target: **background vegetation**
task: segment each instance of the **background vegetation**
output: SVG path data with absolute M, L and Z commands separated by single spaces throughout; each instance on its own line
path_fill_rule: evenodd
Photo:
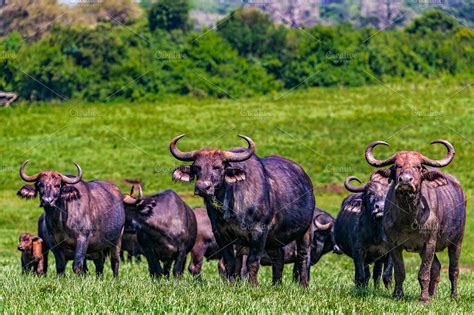
M 292 28 L 276 23 L 257 8 L 237 9 L 217 23 L 216 27 L 197 31 L 193 30 L 189 16 L 190 5 L 185 1 L 159 0 L 147 4 L 141 9 L 128 0 L 117 1 L 107 5 L 94 2 L 60 10 L 55 1 L 42 0 L 27 5 L 17 0 L 0 10 L 0 17 L 12 20 L 0 33 L 5 36 L 0 41 L 0 90 L 15 91 L 25 100 L 76 99 L 107 102 L 114 99 L 131 100 L 150 100 L 161 99 L 174 95 L 191 95 L 196 97 L 239 98 L 278 92 L 282 90 L 315 86 L 359 86 L 381 82 L 415 81 L 445 77 L 468 83 L 472 79 L 474 64 L 473 55 L 474 31 L 441 11 L 428 11 L 401 29 L 379 30 L 369 25 L 358 28 L 349 22 L 336 25 Z M 12 14 L 24 10 L 26 18 Z M 45 16 L 33 12 L 49 12 Z
M 395 84 L 353 88 L 333 87 L 287 92 L 244 100 L 198 100 L 194 98 L 177 98 L 163 102 L 129 102 L 108 104 L 84 104 L 73 101 L 62 103 L 51 102 L 0 109 L 0 148 L 1 156 L 0 179 L 0 310 L 7 312 L 161 312 L 295 313 L 312 312 L 412 313 L 416 312 L 471 313 L 474 294 L 474 231 L 472 199 L 474 188 L 472 161 L 474 157 L 473 92 L 466 86 L 437 81 L 426 81 L 414 84 Z M 202 206 L 202 200 L 192 196 L 194 186 L 172 183 L 170 171 L 183 163 L 173 159 L 168 150 L 168 141 L 182 132 L 189 135 L 181 141 L 180 148 L 188 150 L 204 147 L 227 148 L 243 145 L 237 134 L 243 133 L 255 139 L 258 155 L 280 154 L 301 164 L 308 173 L 316 188 L 317 205 L 335 215 L 346 193 L 341 185 L 346 176 L 355 175 L 366 181 L 373 169 L 364 161 L 363 152 L 369 142 L 380 139 L 390 142 L 390 147 L 376 149 L 376 156 L 384 158 L 399 150 L 418 150 L 432 158 L 443 157 L 445 148 L 428 143 L 436 139 L 448 139 L 456 147 L 456 159 L 444 170 L 458 177 L 465 189 L 468 200 L 468 217 L 462 254 L 459 287 L 461 298 L 457 302 L 450 300 L 446 253 L 441 254 L 443 268 L 439 293 L 430 305 L 418 304 L 419 285 L 417 279 L 419 255 L 405 253 L 407 273 L 406 288 L 407 297 L 402 301 L 392 301 L 390 290 L 369 288 L 365 291 L 353 291 L 353 266 L 349 257 L 327 254 L 313 270 L 310 288 L 304 291 L 291 282 L 291 267 L 287 265 L 283 287 L 271 287 L 271 270 L 263 266 L 259 276 L 261 287 L 253 288 L 244 283 L 233 285 L 222 283 L 218 277 L 215 262 L 206 262 L 202 281 L 194 281 L 187 272 L 182 281 L 168 280 L 152 281 L 148 276 L 145 262 L 140 265 L 122 265 L 120 279 L 114 280 L 108 267 L 104 279 L 98 279 L 93 275 L 78 277 L 73 275 L 69 263 L 66 278 L 58 279 L 54 273 L 54 258 L 51 273 L 45 278 L 21 276 L 17 238 L 22 231 L 36 232 L 36 220 L 42 211 L 37 200 L 24 201 L 14 194 L 24 184 L 18 176 L 18 167 L 26 158 L 31 160 L 26 172 L 33 173 L 45 169 L 53 169 L 66 173 L 75 171 L 72 161 L 81 163 L 86 181 L 96 178 L 115 181 L 125 193 L 130 189 L 119 182 L 124 178 L 143 180 L 146 195 L 168 188 L 176 189 L 191 206 Z

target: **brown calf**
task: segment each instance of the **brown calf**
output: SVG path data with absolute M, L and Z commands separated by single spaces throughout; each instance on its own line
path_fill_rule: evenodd
M 19 240 L 19 244 L 18 248 L 22 253 L 21 257 L 22 271 L 24 273 L 32 272 L 33 271 L 37 274 L 44 274 L 44 259 L 42 251 L 42 244 L 43 240 L 39 237 L 35 237 L 29 233 L 25 233 L 20 234 Z

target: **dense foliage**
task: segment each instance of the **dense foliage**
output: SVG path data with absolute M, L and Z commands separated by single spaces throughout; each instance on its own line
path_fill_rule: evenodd
M 152 4 L 148 14 L 148 19 L 150 28 L 152 31 L 158 28 L 170 31 L 174 29 L 185 29 L 188 27 L 188 23 L 189 5 L 187 0 L 160 0 Z
M 37 41 L 25 41 L 16 31 L 0 40 L 0 90 L 16 91 L 25 99 L 36 100 L 79 98 L 106 101 L 118 98 L 134 100 L 139 99 L 154 99 L 176 94 L 185 95 L 237 98 L 270 93 L 281 89 L 312 86 L 354 86 L 398 80 L 414 80 L 444 76 L 470 80 L 474 67 L 473 52 L 474 32 L 440 11 L 430 11 L 403 29 L 381 31 L 368 27 L 358 29 L 349 23 L 336 26 L 317 26 L 306 29 L 291 29 L 274 23 L 265 15 L 256 9 L 239 9 L 218 23 L 217 28 L 194 32 L 188 28 L 188 7 L 173 5 L 174 1 L 163 0 L 153 3 L 148 11 L 148 20 L 144 17 L 128 21 L 128 26 L 111 19 L 101 20 L 92 26 L 79 23 L 54 25 Z

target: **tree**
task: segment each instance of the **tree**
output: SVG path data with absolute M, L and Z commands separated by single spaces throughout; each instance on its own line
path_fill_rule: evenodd
M 455 32 L 459 28 L 459 24 L 456 19 L 438 10 L 429 11 L 419 18 L 415 19 L 411 25 L 406 28 L 407 32 L 419 34 L 423 35 L 438 31 L 445 32 Z
M 278 49 L 283 49 L 286 41 L 286 32 L 283 26 L 278 27 L 274 25 L 270 18 L 259 10 L 254 8 L 248 8 L 244 9 L 239 9 L 233 12 L 229 17 L 217 24 L 217 29 L 220 35 L 228 41 L 232 47 L 238 50 L 241 55 L 248 55 L 261 56 L 267 53 L 278 53 Z
M 149 12 L 148 18 L 150 30 L 155 31 L 157 28 L 162 29 L 169 31 L 175 29 L 179 29 L 186 30 L 189 26 L 188 20 L 189 16 L 189 4 L 187 0 L 160 0 L 153 4 Z

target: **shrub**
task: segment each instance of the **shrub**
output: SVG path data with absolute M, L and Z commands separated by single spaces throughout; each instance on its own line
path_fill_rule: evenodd
M 153 31 L 158 28 L 163 29 L 168 31 L 176 29 L 180 29 L 184 30 L 188 28 L 189 24 L 188 21 L 189 9 L 189 5 L 187 0 L 159 0 L 155 3 L 153 3 L 149 11 L 148 16 L 150 30 Z

